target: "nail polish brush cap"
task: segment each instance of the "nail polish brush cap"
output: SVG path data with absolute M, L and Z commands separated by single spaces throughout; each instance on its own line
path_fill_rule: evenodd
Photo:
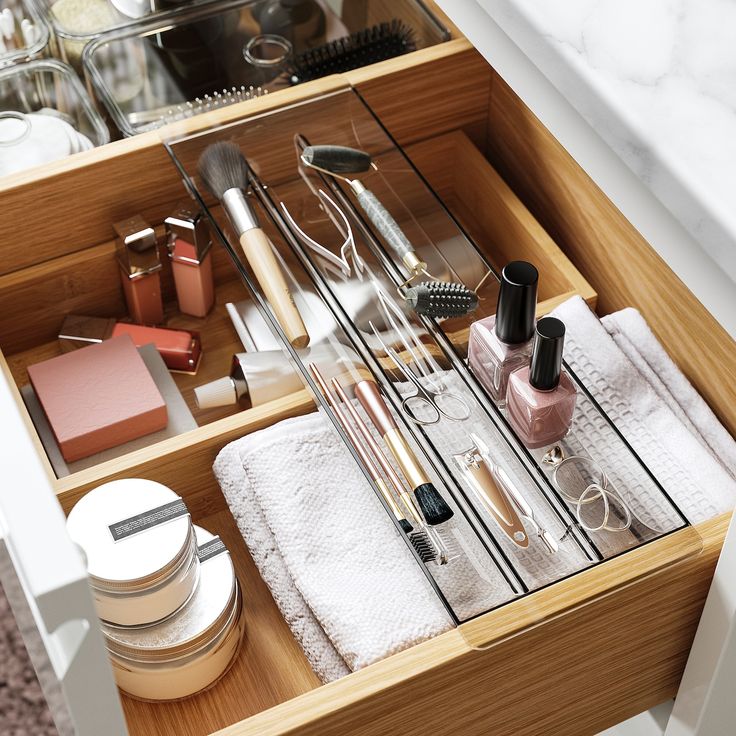
M 528 342 L 534 336 L 534 329 L 537 299 L 538 271 L 532 264 L 524 261 L 514 261 L 507 264 L 502 271 L 496 314 L 495 329 L 497 337 L 503 342 L 509 344 L 519 344 Z
M 544 317 L 537 322 L 535 340 L 531 358 L 529 383 L 535 388 L 542 391 L 554 390 L 558 385 L 560 378 L 565 332 L 565 325 L 561 320 L 551 317 Z

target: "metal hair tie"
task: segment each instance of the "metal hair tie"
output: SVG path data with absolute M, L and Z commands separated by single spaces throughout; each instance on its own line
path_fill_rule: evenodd
M 553 467 L 552 479 L 561 496 L 575 508 L 575 514 L 578 522 L 583 529 L 589 532 L 607 531 L 612 532 L 622 532 L 628 530 L 632 523 L 632 511 L 617 490 L 611 485 L 607 476 L 600 466 L 592 459 L 582 456 L 565 456 L 562 446 L 556 445 L 541 458 L 543 463 Z M 620 520 L 618 524 L 609 523 L 613 514 Z

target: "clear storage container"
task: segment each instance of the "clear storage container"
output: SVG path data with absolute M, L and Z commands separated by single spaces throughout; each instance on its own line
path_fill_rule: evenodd
M 124 134 L 130 136 L 194 114 L 255 97 L 277 89 L 378 61 L 446 40 L 448 33 L 421 3 L 405 0 L 391 4 L 380 2 L 342 3 L 339 12 L 332 9 L 334 3 L 311 1 L 294 5 L 304 11 L 290 14 L 275 1 L 229 0 L 204 7 L 193 7 L 100 35 L 84 51 L 84 69 L 115 123 Z
M 28 0 L 8 0 L 2 7 L 0 14 L 0 67 L 33 59 L 41 56 L 48 45 L 50 36 L 49 29 L 37 10 Z
M 0 176 L 9 174 L 102 145 L 109 141 L 109 134 L 104 122 L 94 107 L 86 91 L 74 71 L 67 65 L 55 60 L 41 59 L 0 69 Z

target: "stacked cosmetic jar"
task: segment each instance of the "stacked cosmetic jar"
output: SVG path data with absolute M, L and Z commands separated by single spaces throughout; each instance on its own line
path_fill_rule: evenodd
M 129 479 L 110 482 L 88 493 L 72 510 L 67 521 L 68 532 L 84 553 L 95 602 L 118 685 L 127 693 L 143 700 L 170 700 L 183 698 L 210 687 L 227 671 L 236 657 L 244 631 L 242 598 L 230 556 L 220 538 L 193 525 L 183 500 L 172 490 L 156 482 L 140 479 Z

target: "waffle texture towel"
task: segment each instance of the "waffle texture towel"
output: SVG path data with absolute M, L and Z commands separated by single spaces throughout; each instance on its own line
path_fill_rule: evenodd
M 691 523 L 696 523 L 730 510 L 736 505 L 736 444 L 697 392 L 668 356 L 638 312 L 633 309 L 626 309 L 599 320 L 581 297 L 573 297 L 551 313 L 566 323 L 565 359 Z

